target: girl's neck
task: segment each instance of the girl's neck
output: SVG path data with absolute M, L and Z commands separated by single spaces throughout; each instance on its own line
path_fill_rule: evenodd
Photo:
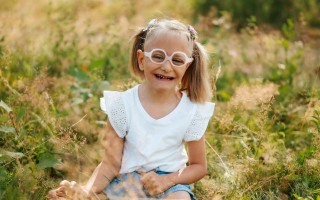
M 149 87 L 147 84 L 141 84 L 140 86 L 139 93 L 143 99 L 147 100 L 157 104 L 167 103 L 169 101 L 174 101 L 179 102 L 181 98 L 182 95 L 178 88 L 176 88 L 173 90 L 163 90 L 159 91 Z

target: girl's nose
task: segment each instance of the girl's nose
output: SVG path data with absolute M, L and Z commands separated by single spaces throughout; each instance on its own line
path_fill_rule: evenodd
M 166 60 L 162 65 L 161 69 L 166 72 L 171 72 L 172 70 L 172 66 L 170 61 L 168 60 Z

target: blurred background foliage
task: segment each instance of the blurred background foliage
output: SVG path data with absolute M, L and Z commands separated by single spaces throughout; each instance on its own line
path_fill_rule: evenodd
M 0 199 L 44 199 L 48 190 L 56 187 L 61 180 L 68 179 L 85 182 L 103 155 L 102 140 L 105 133 L 105 115 L 99 110 L 99 98 L 104 90 L 124 90 L 140 82 L 128 72 L 130 38 L 138 27 L 143 27 L 152 18 L 172 17 L 193 25 L 199 34 L 199 41 L 204 44 L 210 55 L 210 76 L 216 109 L 206 134 L 207 141 L 208 175 L 193 186 L 198 199 L 320 199 L 320 193 L 320 99 L 320 37 L 319 20 L 320 0 L 295 1 L 283 0 L 262 1 L 258 0 L 221 1 L 209 0 L 143 1 L 125 0 L 121 1 L 107 0 L 78 1 L 46 0 L 36 2 L 29 0 L 18 0 L 10 1 L 0 0 L 0 172 Z
M 320 0 L 314 0 L 296 1 L 288 0 L 241 0 L 237 1 L 227 0 L 223 1 L 215 0 L 193 0 L 195 18 L 199 15 L 207 15 L 214 6 L 218 11 L 226 11 L 230 13 L 234 22 L 237 23 L 238 29 L 247 25 L 247 21 L 250 17 L 254 16 L 259 24 L 268 24 L 276 27 L 280 27 L 289 18 L 298 21 L 300 17 L 304 17 L 310 26 L 320 27 L 320 18 L 319 20 L 320 13 L 319 9 L 320 5 Z M 217 12 L 218 17 L 222 15 L 221 13 Z

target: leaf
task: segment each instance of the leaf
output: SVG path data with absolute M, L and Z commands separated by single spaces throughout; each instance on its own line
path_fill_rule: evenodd
M 0 132 L 9 133 L 16 133 L 15 129 L 13 128 L 15 127 L 4 126 L 0 126 Z
M 91 70 L 97 69 L 98 68 L 102 68 L 105 62 L 104 59 L 99 59 L 101 60 L 95 60 L 90 63 L 89 68 Z
M 283 132 L 279 132 L 279 135 L 283 138 L 285 138 L 285 133 Z
M 303 200 L 303 198 L 294 193 L 293 196 L 298 200 Z
M 12 112 L 12 110 L 5 102 L 1 100 L 0 103 L 0 107 L 4 108 L 8 113 L 11 112 Z
M 22 153 L 18 152 L 12 152 L 4 150 L 0 150 L 0 156 L 4 155 L 7 156 L 11 157 L 12 158 L 20 158 L 26 156 Z
M 53 167 L 57 165 L 62 164 L 59 160 L 56 159 L 53 154 L 45 153 L 43 154 L 41 154 L 39 160 L 40 160 L 38 164 L 37 164 L 39 168 L 43 169 Z
M 85 73 L 86 72 L 82 70 L 74 67 L 73 68 L 69 68 L 68 72 L 70 72 L 68 73 L 78 79 L 78 81 L 83 82 L 87 81 L 89 80 L 89 76 Z

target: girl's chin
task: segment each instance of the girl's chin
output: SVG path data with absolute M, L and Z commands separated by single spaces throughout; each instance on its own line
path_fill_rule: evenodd
M 151 84 L 146 82 L 145 84 L 149 86 L 155 90 L 163 91 L 168 90 L 176 90 L 174 89 L 178 86 L 176 84 L 172 82 L 173 83 L 168 82 L 155 84 Z

